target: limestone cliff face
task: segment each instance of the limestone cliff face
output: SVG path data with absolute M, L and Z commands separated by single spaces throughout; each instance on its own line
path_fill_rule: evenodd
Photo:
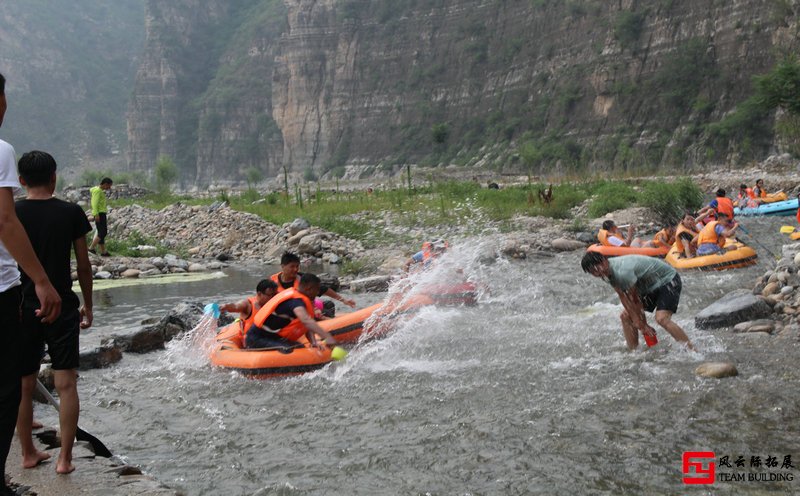
M 780 55 L 797 49 L 797 16 L 789 3 L 770 0 L 621 0 L 617 1 L 495 0 L 251 0 L 233 9 L 225 1 L 147 1 L 147 46 L 129 116 L 130 167 L 148 170 L 160 154 L 174 157 L 198 184 L 221 179 L 241 179 L 253 170 L 274 177 L 282 167 L 298 173 L 341 173 L 346 167 L 364 172 L 404 163 L 468 163 L 490 166 L 519 166 L 516 149 L 527 142 L 543 156 L 544 169 L 683 166 L 709 160 L 736 159 L 736 155 L 712 155 L 704 144 L 702 126 L 723 116 L 751 93 L 751 76 L 766 72 Z M 192 51 L 214 35 L 216 52 Z M 753 143 L 753 152 L 768 153 L 771 140 Z M 188 66 L 203 65 L 187 82 Z

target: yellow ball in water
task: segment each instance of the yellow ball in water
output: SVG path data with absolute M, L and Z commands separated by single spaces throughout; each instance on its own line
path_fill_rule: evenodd
M 348 353 L 347 352 L 344 348 L 337 346 L 336 346 L 332 349 L 331 354 L 331 358 L 334 360 L 338 361 L 342 360 L 346 357 Z

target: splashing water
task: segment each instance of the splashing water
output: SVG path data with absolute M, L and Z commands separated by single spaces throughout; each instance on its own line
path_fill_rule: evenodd
M 193 328 L 169 343 L 167 347 L 167 352 L 170 363 L 178 367 L 186 367 L 195 368 L 207 366 L 209 356 L 216 342 L 215 337 L 217 333 L 218 323 L 218 319 L 211 313 L 204 313 L 198 322 Z

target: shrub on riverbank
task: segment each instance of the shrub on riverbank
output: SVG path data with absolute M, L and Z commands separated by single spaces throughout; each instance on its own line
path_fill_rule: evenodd
M 594 193 L 595 197 L 589 207 L 588 211 L 588 215 L 593 218 L 601 217 L 607 213 L 617 210 L 627 208 L 638 201 L 638 195 L 635 189 L 631 186 L 622 182 L 609 182 L 604 183 L 597 187 Z
M 704 196 L 702 191 L 691 180 L 684 178 L 674 183 L 656 182 L 650 182 L 646 183 L 640 196 L 640 203 L 655 212 L 665 223 L 670 221 L 677 222 L 682 218 L 685 211 L 694 211 L 702 206 Z

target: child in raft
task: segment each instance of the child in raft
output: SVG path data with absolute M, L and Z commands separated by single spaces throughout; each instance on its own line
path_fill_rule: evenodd
M 726 214 L 721 212 L 717 214 L 718 220 L 707 223 L 693 240 L 697 247 L 697 255 L 701 256 L 724 252 L 725 241 L 729 238 L 734 237 L 738 224 Z

